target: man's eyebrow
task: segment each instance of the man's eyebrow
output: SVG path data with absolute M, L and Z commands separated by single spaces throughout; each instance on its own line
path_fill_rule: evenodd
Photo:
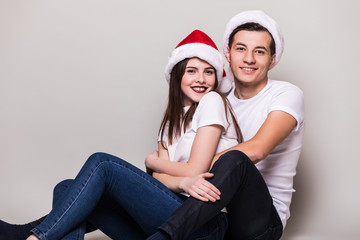
M 269 51 L 266 47 L 262 46 L 258 46 L 254 48 L 257 49 L 262 49 L 268 52 Z M 239 42 L 235 43 L 235 46 L 238 45 L 247 47 L 247 45 L 243 43 Z
M 269 50 L 265 47 L 263 46 L 259 46 L 254 49 L 261 49 L 267 52 L 269 52 Z
M 234 44 L 237 45 L 245 46 L 247 45 L 240 42 L 238 42 Z

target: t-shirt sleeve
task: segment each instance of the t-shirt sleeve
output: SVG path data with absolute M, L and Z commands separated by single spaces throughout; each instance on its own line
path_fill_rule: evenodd
M 297 122 L 296 130 L 302 126 L 304 122 L 304 97 L 303 93 L 300 88 L 299 88 L 294 85 L 290 85 L 285 86 L 279 90 L 277 94 L 274 97 L 270 105 L 269 106 L 269 113 L 278 110 L 283 111 L 289 114 L 295 118 Z
M 223 100 L 219 94 L 215 92 L 209 92 L 201 99 L 194 115 L 192 123 L 192 127 L 195 131 L 199 128 L 204 126 L 213 125 L 220 125 L 226 129 L 228 124 L 227 122 L 225 106 Z

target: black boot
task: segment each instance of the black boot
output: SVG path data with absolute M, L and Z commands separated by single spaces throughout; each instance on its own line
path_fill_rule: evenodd
M 17 225 L 19 224 L 11 224 L 0 220 L 0 240 L 23 240 L 30 236 L 30 230 L 31 230 L 42 222 L 46 216 L 43 217 L 30 223 L 23 224 Z

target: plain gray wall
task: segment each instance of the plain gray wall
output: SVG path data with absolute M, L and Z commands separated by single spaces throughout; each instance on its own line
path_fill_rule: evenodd
M 304 91 L 306 104 L 306 131 L 303 151 L 295 180 L 296 192 L 291 206 L 292 214 L 283 239 L 355 239 L 360 233 L 360 187 L 358 147 L 360 98 L 358 91 L 360 84 L 359 78 L 360 34 L 358 24 L 360 20 L 358 2 L 349 0 L 337 1 L 290 0 L 270 1 L 224 1 L 194 0 L 172 1 L 66 0 L 0 0 L 0 219 L 20 223 L 42 216 L 51 209 L 52 190 L 56 183 L 63 179 L 74 177 L 88 156 L 93 152 L 102 151 L 117 155 L 142 168 L 144 159 L 156 146 L 157 132 L 167 98 L 167 87 L 163 72 L 169 53 L 179 41 L 196 28 L 203 30 L 221 47 L 224 28 L 228 20 L 240 11 L 260 8 L 279 22 L 285 37 L 285 50 L 282 60 L 270 73 L 271 78 L 289 81 L 299 86 Z

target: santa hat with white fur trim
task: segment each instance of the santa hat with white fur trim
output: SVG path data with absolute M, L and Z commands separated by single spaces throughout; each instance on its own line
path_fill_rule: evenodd
M 223 58 L 212 39 L 207 35 L 203 32 L 199 30 L 195 30 L 185 38 L 185 39 L 181 41 L 171 53 L 168 60 L 168 63 L 165 69 L 165 78 L 169 84 L 170 79 L 170 75 L 173 68 L 176 64 L 183 60 L 187 58 L 197 57 L 207 62 L 215 68 L 217 76 L 218 81 L 218 85 L 217 89 L 221 92 L 226 93 L 231 90 L 232 86 L 231 81 L 227 78 L 223 66 L 224 68 Z
M 275 44 L 276 53 L 275 64 L 279 62 L 283 52 L 284 44 L 284 39 L 279 26 L 277 22 L 260 10 L 253 10 L 251 11 L 245 11 L 238 14 L 231 18 L 226 27 L 223 40 L 223 51 L 226 57 L 228 50 L 229 37 L 231 34 L 237 27 L 246 23 L 257 23 L 261 25 L 267 29 L 273 37 Z

